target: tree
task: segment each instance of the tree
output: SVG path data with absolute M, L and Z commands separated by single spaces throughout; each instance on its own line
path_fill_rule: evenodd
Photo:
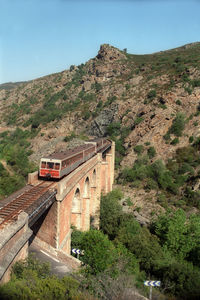
M 24 261 L 18 262 L 14 265 L 11 276 L 11 280 L 5 284 L 0 286 L 0 299 L 3 300 L 36 300 L 43 299 L 66 300 L 81 299 L 85 300 L 89 298 L 78 291 L 79 286 L 79 282 L 69 276 L 61 279 L 51 275 L 49 271 L 49 266 L 45 263 L 41 263 L 37 260 L 31 257 Z
M 102 231 L 95 230 L 91 230 L 87 232 L 86 232 L 80 242 L 80 246 L 83 251 L 84 249 L 84 256 L 82 256 L 82 260 L 86 265 L 86 272 L 90 273 L 91 274 L 97 274 L 107 269 L 113 265 L 117 258 L 117 251 L 112 242 L 110 241 L 109 241 L 108 237 L 101 232 Z
M 183 261 L 180 262 L 172 258 L 172 259 L 168 260 L 168 264 L 160 268 L 160 278 L 162 282 L 162 285 L 167 288 L 166 290 L 172 294 L 178 296 L 178 299 L 185 300 L 198 300 L 200 297 L 200 271 L 196 268 L 190 263 Z
M 100 209 L 100 229 L 102 229 L 104 233 L 108 235 L 110 239 L 114 239 L 118 230 L 121 214 L 122 216 L 122 208 L 119 202 L 119 201 L 122 197 L 122 195 L 121 191 L 116 189 L 117 190 L 114 190 L 110 193 L 105 196 L 102 196 L 101 200 Z
M 171 252 L 174 256 L 181 260 L 187 258 L 189 254 L 192 250 L 198 246 L 200 238 L 200 220 L 199 216 L 190 216 L 189 220 L 187 220 L 185 212 L 181 208 L 173 213 L 169 212 L 165 215 L 159 216 L 157 220 L 153 223 L 152 228 L 156 235 L 160 238 L 161 244 L 166 250 Z

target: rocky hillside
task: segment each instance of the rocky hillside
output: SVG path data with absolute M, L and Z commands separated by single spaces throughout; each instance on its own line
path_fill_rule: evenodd
M 67 147 L 67 142 L 74 138 L 85 139 L 91 136 L 109 136 L 116 141 L 117 151 L 116 156 L 117 176 L 124 178 L 124 173 L 121 173 L 124 168 L 132 166 L 139 157 L 149 156 L 149 165 L 160 159 L 166 164 L 177 155 L 177 149 L 190 146 L 197 142 L 200 135 L 199 117 L 200 111 L 200 43 L 193 43 L 176 49 L 147 55 L 136 55 L 128 54 L 126 48 L 122 51 L 107 44 L 102 45 L 96 57 L 79 66 L 72 66 L 67 70 L 18 85 L 8 89 L 0 88 L 0 131 L 13 131 L 18 127 L 29 132 L 29 148 L 32 152 L 30 158 L 37 163 L 40 157 L 59 149 Z M 155 187 L 149 191 L 144 191 L 145 181 L 142 185 L 126 187 L 127 194 L 134 202 L 136 207 L 144 207 L 142 200 L 147 196 L 150 200 L 152 213 L 152 201 L 158 193 Z M 198 190 L 198 178 L 195 177 L 195 184 Z M 118 183 L 125 184 L 125 180 L 118 179 Z M 132 189 L 140 189 L 136 196 Z M 194 176 L 197 176 L 198 168 L 194 172 Z

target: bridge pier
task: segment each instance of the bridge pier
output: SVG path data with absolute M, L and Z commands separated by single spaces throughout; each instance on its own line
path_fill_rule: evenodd
M 57 248 L 57 227 L 59 223 L 57 219 L 58 217 L 58 204 L 56 200 L 43 214 L 31 227 L 33 233 L 36 237 L 44 242 L 54 248 Z

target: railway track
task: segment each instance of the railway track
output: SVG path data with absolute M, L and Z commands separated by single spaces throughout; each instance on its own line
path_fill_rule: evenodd
M 37 185 L 32 187 L 31 189 L 20 195 L 13 200 L 9 203 L 1 208 L 0 211 L 0 229 L 2 229 L 6 224 L 10 223 L 15 220 L 16 220 L 21 211 L 25 211 L 36 201 L 51 188 L 55 185 L 55 183 L 43 182 L 41 182 L 41 183 Z

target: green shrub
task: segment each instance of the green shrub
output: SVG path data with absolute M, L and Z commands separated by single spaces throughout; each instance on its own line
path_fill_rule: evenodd
M 186 201 L 189 206 L 193 206 L 199 209 L 200 209 L 200 191 L 195 191 L 191 190 L 191 188 L 190 187 L 186 187 L 185 194 L 185 199 Z
M 176 151 L 176 159 L 178 163 L 181 163 L 186 162 L 190 164 L 190 165 L 194 165 L 194 163 L 199 161 L 199 156 L 197 152 L 194 147 L 190 146 L 186 147 L 178 148 Z
M 147 97 L 151 102 L 156 96 L 156 90 L 150 90 L 148 94 L 147 93 Z
M 131 182 L 131 183 L 133 187 L 134 181 L 142 180 L 145 179 L 148 175 L 148 169 L 146 165 L 147 161 L 142 158 L 140 161 L 138 158 L 134 164 L 133 168 L 127 168 L 123 169 L 121 173 L 120 172 L 119 181 L 125 182 L 123 183 Z
M 181 174 L 189 173 L 190 175 L 194 175 L 194 170 L 192 166 L 186 162 L 183 162 L 180 166 L 178 171 L 180 175 Z
M 134 126 L 135 126 L 141 123 L 144 119 L 143 117 L 136 117 L 136 119 L 134 121 Z
M 173 139 L 170 144 L 173 145 L 175 145 L 179 143 L 179 139 L 177 137 Z
M 176 104 L 178 105 L 182 105 L 182 104 L 181 100 L 177 99 L 179 100 L 176 100 Z
M 133 188 L 139 188 L 141 185 L 141 181 L 137 179 L 136 179 L 130 183 L 130 187 Z
M 157 201 L 160 205 L 166 209 L 167 209 L 168 205 L 167 199 L 165 194 L 161 193 L 159 193 L 157 199 Z
M 186 73 L 184 73 L 181 77 L 182 81 L 186 83 L 187 81 L 189 83 L 190 82 L 190 78 L 188 74 Z
M 147 153 L 149 157 L 150 158 L 151 158 L 155 157 L 156 153 L 156 151 L 154 147 L 150 147 L 147 149 Z
M 120 133 L 121 126 L 120 122 L 116 122 L 114 123 L 110 123 L 107 128 L 107 134 L 110 136 L 118 136 Z
M 84 120 L 85 120 L 85 121 L 89 119 L 91 115 L 91 113 L 88 109 L 87 111 L 83 111 L 82 115 Z
M 192 124 L 195 126 L 198 126 L 198 121 L 196 121 Z
M 150 166 L 148 170 L 149 174 L 149 177 L 155 180 L 161 189 L 167 190 L 174 194 L 178 193 L 177 192 L 177 186 L 174 182 L 171 172 L 167 170 L 166 166 L 165 166 L 161 160 L 157 160 Z
M 70 67 L 70 72 L 72 72 L 75 68 L 74 64 L 73 66 L 72 64 Z
M 200 79 L 193 79 L 195 80 L 191 80 L 191 84 L 193 88 L 198 87 L 200 87 Z
M 190 95 L 192 94 L 192 89 L 189 87 L 185 87 L 185 91 Z
M 117 97 L 115 96 L 111 96 L 113 97 L 109 97 L 105 103 L 104 106 L 106 107 L 113 103 L 113 102 L 117 100 Z
M 71 134 L 70 135 L 65 137 L 64 140 L 66 142 L 68 142 L 75 138 L 76 136 L 75 132 L 71 132 Z
M 134 148 L 135 153 L 138 153 L 136 154 L 141 155 L 142 154 L 144 150 L 144 146 L 142 145 L 136 145 Z
M 100 92 L 98 91 L 102 90 L 102 87 L 101 83 L 96 82 L 96 83 L 92 85 L 92 89 L 93 88 L 97 91 L 95 92 Z
M 157 190 L 158 189 L 158 185 L 156 181 L 150 178 L 148 178 L 146 183 L 145 188 L 147 190 Z
M 85 95 L 81 97 L 84 102 L 92 102 L 96 101 L 96 95 L 93 93 L 85 93 L 87 94 L 83 94 Z
M 100 99 L 97 105 L 97 108 L 102 108 L 103 106 L 103 101 L 101 100 Z
M 164 104 L 159 104 L 158 107 L 163 109 L 167 109 L 167 106 Z
M 192 137 L 191 135 L 189 138 L 189 143 L 193 143 L 194 139 L 193 135 Z
M 166 143 L 170 141 L 170 133 L 168 131 L 163 137 L 163 138 L 166 142 Z
M 194 142 L 193 145 L 195 148 L 198 148 L 200 144 L 200 137 L 197 137 Z
M 177 113 L 176 117 L 173 121 L 172 125 L 169 130 L 169 133 L 176 135 L 178 137 L 180 137 L 181 136 L 183 131 L 185 127 L 185 118 L 184 114 L 180 113 Z

